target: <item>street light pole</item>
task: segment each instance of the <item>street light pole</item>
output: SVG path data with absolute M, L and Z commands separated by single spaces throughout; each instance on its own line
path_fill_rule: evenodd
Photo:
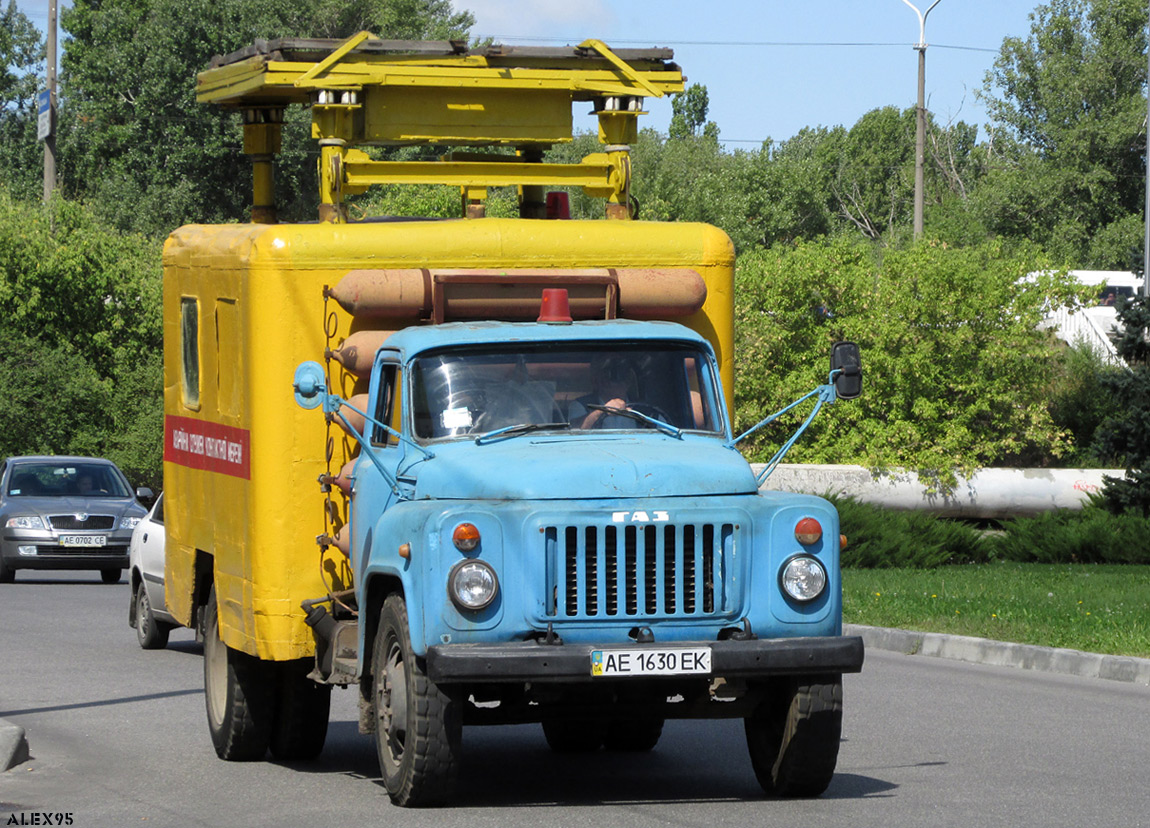
M 914 47 L 918 54 L 918 72 L 916 124 L 915 175 L 914 210 L 914 239 L 919 239 L 923 233 L 925 138 L 926 111 L 925 106 L 925 55 L 927 47 L 925 40 L 925 27 L 926 17 L 941 0 L 935 0 L 923 13 L 908 0 L 902 0 L 917 14 L 920 25 L 920 34 L 918 42 Z
M 1150 297 L 1150 95 L 1148 95 L 1146 132 L 1146 161 L 1145 165 L 1146 173 L 1146 195 L 1144 219 L 1145 230 L 1144 235 L 1144 256 L 1142 280 L 1142 295 L 1143 299 Z M 1148 84 L 1150 84 L 1150 46 L 1147 50 L 1148 60 Z M 1150 8 L 1148 8 L 1148 20 L 1150 20 Z

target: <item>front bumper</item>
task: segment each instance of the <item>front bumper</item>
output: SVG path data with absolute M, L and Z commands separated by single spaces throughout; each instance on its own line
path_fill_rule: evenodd
M 129 565 L 129 548 L 130 532 L 120 536 L 116 533 L 109 533 L 107 545 L 99 547 L 70 547 L 60 546 L 57 539 L 42 532 L 34 532 L 6 534 L 0 542 L 0 555 L 8 569 L 65 570 L 127 569 Z
M 438 684 L 518 682 L 575 682 L 634 681 L 632 677 L 613 679 L 593 677 L 591 673 L 591 653 L 597 649 L 634 650 L 665 648 L 668 644 L 636 644 L 628 646 L 583 644 L 549 644 L 527 641 L 504 644 L 460 644 L 438 645 L 428 648 L 427 667 L 429 677 Z M 841 674 L 861 671 L 864 655 L 863 638 L 856 636 L 674 642 L 675 647 L 707 646 L 711 649 L 711 677 L 761 679 L 785 675 Z

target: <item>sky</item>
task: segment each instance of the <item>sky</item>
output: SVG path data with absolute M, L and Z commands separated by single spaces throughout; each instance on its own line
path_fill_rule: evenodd
M 916 104 L 918 57 L 913 47 L 920 35 L 919 15 L 902 0 L 550 0 L 453 0 L 455 8 L 471 10 L 477 20 L 471 34 L 514 45 L 573 45 L 592 37 L 617 47 L 671 47 L 689 82 L 705 84 L 710 102 L 708 117 L 720 127 L 720 138 L 729 149 L 753 149 L 766 139 L 785 140 L 805 127 L 852 125 L 866 112 L 882 106 L 912 107 Z M 926 17 L 926 101 L 937 122 L 961 121 L 984 125 L 985 109 L 977 95 L 1005 37 L 1026 37 L 1031 29 L 1029 17 L 1040 0 L 940 0 Z M 647 99 L 640 125 L 666 132 L 672 114 L 669 100 Z M 41 28 L 46 27 L 48 0 L 18 0 L 19 7 Z M 576 105 L 575 129 L 594 131 L 595 120 Z M 910 0 L 923 12 L 934 0 Z
M 805 127 L 844 125 L 849 128 L 868 111 L 884 106 L 913 107 L 917 99 L 919 16 L 901 0 L 533 0 L 456 0 L 455 7 L 471 10 L 477 20 L 471 34 L 513 44 L 565 45 L 593 37 L 615 47 L 670 46 L 689 83 L 705 84 L 710 104 L 709 119 L 715 121 L 728 148 L 754 148 L 766 139 L 785 140 Z M 986 109 L 976 97 L 1005 37 L 1028 37 L 1036 0 L 941 0 L 926 16 L 926 103 L 938 122 L 962 121 L 983 125 Z M 669 101 L 646 99 L 649 115 L 639 123 L 665 132 L 672 114 Z M 594 120 L 577 111 L 577 129 L 594 129 Z M 912 0 L 924 12 L 934 0 Z

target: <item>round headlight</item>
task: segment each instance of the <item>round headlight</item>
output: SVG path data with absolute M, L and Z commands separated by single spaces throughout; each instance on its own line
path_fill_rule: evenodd
M 473 611 L 484 609 L 494 601 L 498 591 L 498 580 L 493 568 L 484 561 L 476 560 L 466 560 L 460 562 L 453 567 L 449 576 L 448 591 L 453 602 L 461 609 Z
M 797 601 L 806 602 L 813 600 L 823 593 L 827 583 L 826 571 L 821 563 L 813 558 L 802 556 L 796 556 L 788 561 L 781 572 L 781 585 L 786 594 Z

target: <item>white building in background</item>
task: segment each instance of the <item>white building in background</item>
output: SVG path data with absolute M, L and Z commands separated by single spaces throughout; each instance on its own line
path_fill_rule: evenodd
M 1072 311 L 1062 307 L 1050 313 L 1042 327 L 1053 329 L 1058 337 L 1071 345 L 1081 343 L 1089 347 L 1109 363 L 1126 367 L 1125 363 L 1117 354 L 1110 335 L 1115 330 L 1117 323 L 1115 303 L 1120 295 L 1132 299 L 1141 293 L 1143 280 L 1131 272 L 1120 271 L 1071 270 L 1070 274 L 1083 284 L 1096 287 L 1095 303 Z

